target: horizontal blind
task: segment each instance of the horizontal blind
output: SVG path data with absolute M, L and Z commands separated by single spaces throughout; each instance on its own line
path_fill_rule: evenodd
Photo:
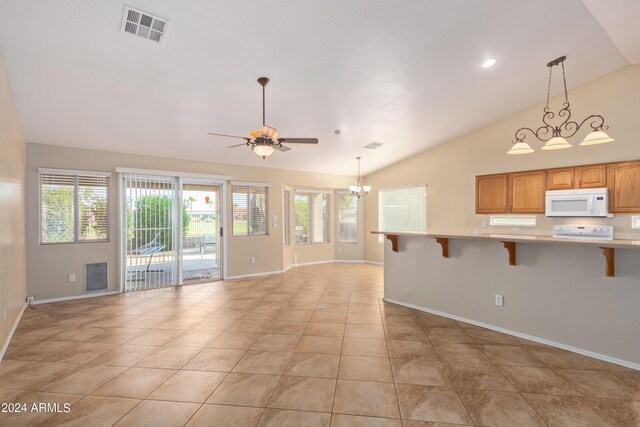
M 77 197 L 79 225 L 78 240 L 106 240 L 108 227 L 108 178 L 103 176 L 91 176 L 81 175 L 77 177 L 78 191 Z
M 249 235 L 262 235 L 267 234 L 268 214 L 268 186 L 238 185 L 231 185 L 232 197 L 232 232 L 234 236 Z
M 295 193 L 294 197 L 295 209 L 295 239 L 296 244 L 306 244 L 310 243 L 309 235 L 310 217 L 310 207 L 309 205 L 310 195 L 308 194 Z
M 329 232 L 328 203 L 329 205 L 328 195 L 324 193 L 310 194 L 313 200 L 312 209 L 313 239 L 313 243 L 327 243 L 329 240 Z
M 338 218 L 338 241 L 341 243 L 358 243 L 358 197 L 349 192 L 337 192 Z
M 426 185 L 420 186 L 379 190 L 379 227 L 381 231 L 422 232 L 426 232 Z
M 52 243 L 73 242 L 75 238 L 75 176 L 51 173 L 41 173 L 40 178 L 41 216 L 41 239 L 42 243 Z
M 249 186 L 249 234 L 254 235 L 260 235 L 267 234 L 267 228 L 268 214 L 267 210 L 268 204 L 268 187 L 263 187 Z
M 283 220 L 284 224 L 284 243 L 286 246 L 290 246 L 290 202 L 291 204 L 290 196 L 291 192 L 288 190 L 284 190 L 284 212 L 283 216 L 284 216 Z

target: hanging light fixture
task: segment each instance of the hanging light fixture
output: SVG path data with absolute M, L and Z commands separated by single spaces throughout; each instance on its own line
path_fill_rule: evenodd
M 548 63 L 549 73 L 547 100 L 542 119 L 543 125 L 535 130 L 527 127 L 520 128 L 515 134 L 512 148 L 506 153 L 511 154 L 527 154 L 535 151 L 525 141 L 526 136 L 530 133 L 539 140 L 546 143 L 541 150 L 556 150 L 570 148 L 573 146 L 565 139 L 574 136 L 584 124 L 588 123 L 592 130 L 579 145 L 583 146 L 600 144 L 615 141 L 604 132 L 609 127 L 604 124 L 604 118 L 600 115 L 591 115 L 587 117 L 579 124 L 574 121 L 570 121 L 571 115 L 570 105 L 567 88 L 564 64 L 566 57 L 562 56 Z M 553 67 L 560 65 L 562 69 L 562 75 L 565 99 L 562 109 L 555 113 L 550 110 L 549 103 Z M 555 126 L 550 123 L 556 116 L 560 118 L 565 118 L 563 122 Z
M 370 191 L 372 187 L 370 186 L 362 186 L 361 184 L 360 165 L 361 156 L 357 157 L 356 158 L 358 162 L 358 169 L 357 184 L 354 186 L 349 186 L 349 190 L 351 191 L 352 195 L 356 196 L 359 198 L 365 196 Z

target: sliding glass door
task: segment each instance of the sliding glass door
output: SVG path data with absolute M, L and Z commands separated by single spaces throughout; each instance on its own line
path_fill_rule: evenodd
M 204 180 L 184 180 L 180 177 L 132 173 L 122 173 L 121 178 L 121 222 L 122 226 L 121 243 L 121 278 L 124 291 L 145 290 L 178 285 L 190 282 L 222 279 L 222 223 L 222 183 L 208 183 Z
M 183 217 L 182 264 L 182 279 L 184 283 L 199 281 L 215 280 L 221 278 L 221 272 L 220 257 L 222 248 L 221 243 L 221 190 L 220 185 L 189 183 L 185 181 L 182 185 Z

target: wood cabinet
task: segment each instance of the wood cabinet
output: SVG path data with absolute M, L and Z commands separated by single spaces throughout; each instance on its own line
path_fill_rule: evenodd
M 579 166 L 575 168 L 575 172 L 576 188 L 592 188 L 607 187 L 607 165 L 603 164 L 599 164 L 597 165 L 593 165 Z
M 539 171 L 532 171 L 508 174 L 508 212 L 513 214 L 530 213 L 545 213 L 545 199 L 546 181 L 547 175 L 544 169 Z
M 547 190 L 565 190 L 574 188 L 575 168 L 571 167 L 572 168 L 560 168 L 547 170 Z
M 496 175 L 476 176 L 476 213 L 481 214 L 489 214 L 506 213 L 507 209 L 507 174 L 500 174 Z
M 589 165 L 573 167 L 551 169 L 547 170 L 547 190 L 565 190 L 570 189 L 593 188 L 606 187 L 607 166 L 604 164 L 598 164 L 594 165 Z
M 519 173 L 476 176 L 476 213 L 481 214 L 528 213 L 544 213 L 544 200 L 546 184 L 546 171 L 532 171 Z
M 609 193 L 609 198 L 610 212 L 615 213 L 635 213 L 640 212 L 640 161 L 631 161 L 627 162 L 613 163 L 608 165 L 607 174 Z

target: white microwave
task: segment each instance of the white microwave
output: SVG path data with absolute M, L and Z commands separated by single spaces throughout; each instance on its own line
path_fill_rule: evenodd
M 549 217 L 606 217 L 608 214 L 608 188 L 593 188 L 591 189 L 563 190 L 546 191 L 545 215 Z

